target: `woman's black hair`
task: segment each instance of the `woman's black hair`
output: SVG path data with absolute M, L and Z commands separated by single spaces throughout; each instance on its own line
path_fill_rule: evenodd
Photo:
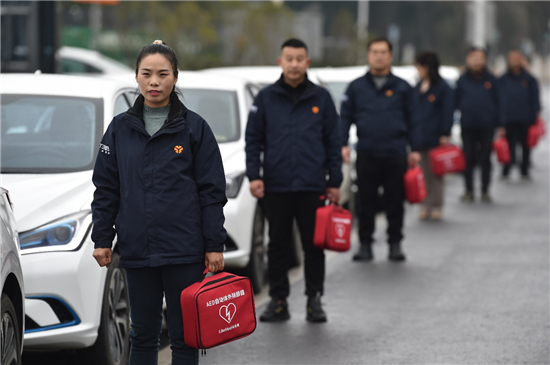
M 151 44 L 144 47 L 140 51 L 137 56 L 135 70 L 136 76 L 137 76 L 140 63 L 145 56 L 156 54 L 160 54 L 167 58 L 170 63 L 172 67 L 175 78 L 179 77 L 178 76 L 178 62 L 176 54 L 172 48 L 168 46 L 164 41 L 156 40 Z
M 428 68 L 428 77 L 431 84 L 435 84 L 441 80 L 441 75 L 440 77 L 439 70 L 440 64 L 438 56 L 435 52 L 422 52 L 416 56 L 415 63 Z

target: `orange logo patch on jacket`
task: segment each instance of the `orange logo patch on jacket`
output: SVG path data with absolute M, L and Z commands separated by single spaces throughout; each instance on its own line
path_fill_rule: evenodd
M 430 94 L 428 97 L 428 101 L 432 103 L 436 100 L 436 98 L 434 94 Z
M 183 147 L 179 145 L 178 145 L 174 147 L 174 151 L 178 154 L 182 153 L 183 151 Z
M 312 111 L 314 114 L 318 114 L 320 110 L 318 106 L 314 106 L 313 108 L 312 106 Z
M 492 87 L 492 85 L 490 81 L 486 81 L 484 84 L 484 87 L 487 89 L 491 89 Z
M 386 89 L 385 95 L 388 97 L 394 96 L 392 95 L 394 94 L 392 90 L 388 89 L 387 91 Z

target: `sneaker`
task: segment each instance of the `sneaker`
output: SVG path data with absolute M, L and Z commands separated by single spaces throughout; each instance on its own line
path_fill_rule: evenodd
M 406 257 L 402 251 L 400 243 L 390 243 L 389 246 L 389 253 L 388 258 L 390 261 L 397 262 L 401 262 L 406 260 Z
M 421 209 L 420 207 L 419 218 L 421 220 L 427 220 L 429 215 L 428 216 L 428 211 L 427 209 L 422 207 Z
M 290 314 L 288 310 L 288 305 L 286 301 L 282 300 L 272 299 L 264 312 L 260 317 L 260 321 L 265 322 L 278 322 L 285 321 L 290 319 Z
M 484 203 L 492 203 L 493 201 L 491 196 L 487 193 L 483 193 L 481 197 L 481 201 Z
M 372 251 L 372 245 L 369 243 L 362 243 L 357 253 L 353 256 L 353 260 L 356 261 L 372 261 L 374 258 Z
M 474 196 L 472 192 L 466 192 L 465 194 L 461 196 L 461 201 L 466 203 L 473 202 L 474 200 Z
M 431 213 L 431 219 L 434 220 L 438 221 L 442 219 L 442 214 L 441 210 L 437 209 L 433 209 Z
M 320 295 L 316 295 L 308 298 L 307 303 L 306 309 L 307 313 L 306 320 L 312 323 L 318 323 L 327 322 L 326 312 L 322 309 L 322 305 Z

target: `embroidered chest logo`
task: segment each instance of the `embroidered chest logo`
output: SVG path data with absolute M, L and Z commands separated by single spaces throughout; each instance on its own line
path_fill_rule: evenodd
M 183 151 L 183 147 L 179 145 L 178 145 L 174 147 L 174 151 L 178 154 L 182 153 Z
M 312 111 L 314 114 L 318 114 L 320 110 L 318 106 L 314 106 L 312 107 Z
M 492 85 L 490 81 L 486 81 L 484 84 L 484 87 L 487 89 L 491 89 L 492 87 Z
M 431 103 L 433 103 L 436 99 L 435 95 L 434 94 L 430 94 L 428 97 L 428 101 Z
M 388 97 L 394 96 L 392 95 L 394 94 L 392 90 L 388 89 L 387 91 L 386 89 L 385 95 Z

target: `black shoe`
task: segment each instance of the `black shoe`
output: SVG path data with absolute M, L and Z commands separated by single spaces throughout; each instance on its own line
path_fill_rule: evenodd
M 461 196 L 461 201 L 466 203 L 473 202 L 474 200 L 474 196 L 472 192 L 466 192 L 465 194 Z
M 503 174 L 500 176 L 500 180 L 503 181 L 509 181 L 510 179 L 510 178 L 508 174 Z
M 322 308 L 321 300 L 320 295 L 316 295 L 308 298 L 306 307 L 307 313 L 306 319 L 308 322 L 317 323 L 326 322 L 327 318 L 326 314 Z
M 362 243 L 357 253 L 353 256 L 353 260 L 356 261 L 372 261 L 374 257 L 372 251 L 372 245 L 369 243 Z
M 525 181 L 531 181 L 532 179 L 530 175 L 528 174 L 522 174 L 521 177 L 522 180 Z
M 286 301 L 282 300 L 272 299 L 264 312 L 260 317 L 260 321 L 265 322 L 278 322 L 285 321 L 290 319 L 290 314 L 288 311 L 288 305 Z
M 487 193 L 483 193 L 481 197 L 481 201 L 484 203 L 492 203 L 493 201 L 491 196 Z
M 389 246 L 389 253 L 388 258 L 390 261 L 397 262 L 401 262 L 406 260 L 406 257 L 402 251 L 400 243 L 390 243 Z

